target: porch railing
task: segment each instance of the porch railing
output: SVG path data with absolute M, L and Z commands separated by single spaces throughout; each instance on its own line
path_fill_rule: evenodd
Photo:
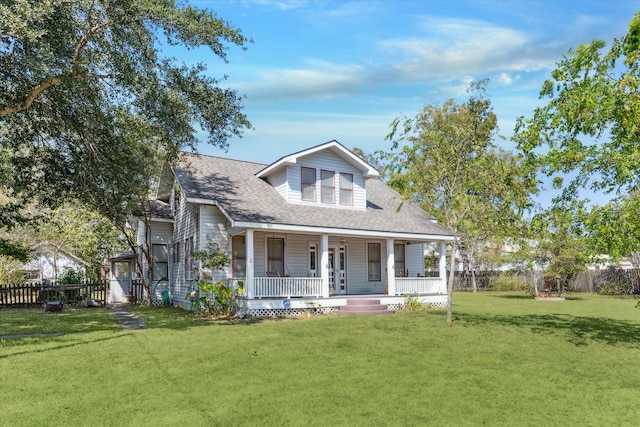
M 436 277 L 395 277 L 396 285 L 396 292 L 398 295 L 417 294 L 436 294 L 445 292 L 444 281 L 442 278 Z
M 322 278 L 284 278 L 256 277 L 254 280 L 254 294 L 255 298 L 273 297 L 320 297 L 323 295 L 322 290 Z

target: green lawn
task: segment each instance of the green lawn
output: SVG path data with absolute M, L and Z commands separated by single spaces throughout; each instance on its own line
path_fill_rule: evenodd
M 566 301 L 536 301 L 519 294 L 454 294 L 454 325 L 448 328 L 443 310 L 405 312 L 390 316 L 346 317 L 316 316 L 309 319 L 229 323 L 203 321 L 176 309 L 137 309 L 149 327 L 139 331 L 120 330 L 105 309 L 79 309 L 59 315 L 23 310 L 0 310 L 0 335 L 73 330 L 72 334 L 0 340 L 0 425 L 98 425 L 102 426 L 245 425 L 378 426 L 382 425 L 599 426 L 637 425 L 640 419 L 638 400 L 640 381 L 640 313 L 633 300 L 573 293 Z

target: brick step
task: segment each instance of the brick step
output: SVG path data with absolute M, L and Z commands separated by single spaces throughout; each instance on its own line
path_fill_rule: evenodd
M 347 302 L 346 300 L 348 306 L 362 306 L 379 305 L 381 304 L 379 299 L 347 299 Z
M 337 314 L 346 315 L 368 315 L 391 314 L 395 312 L 391 310 L 388 310 L 386 305 L 381 304 L 379 300 L 369 300 L 359 299 L 357 300 L 347 300 L 347 304 L 341 307 Z

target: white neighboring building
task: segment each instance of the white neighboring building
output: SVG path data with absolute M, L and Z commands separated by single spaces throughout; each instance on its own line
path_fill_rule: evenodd
M 62 278 L 69 270 L 74 270 L 86 274 L 87 263 L 74 255 L 63 250 L 50 243 L 44 243 L 34 248 L 32 260 L 24 264 L 22 268 L 27 274 L 30 281 L 56 281 Z

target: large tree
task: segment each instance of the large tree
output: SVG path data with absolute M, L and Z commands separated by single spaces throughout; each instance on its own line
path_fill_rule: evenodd
M 570 200 L 553 206 L 537 214 L 531 221 L 531 230 L 534 243 L 531 248 L 535 258 L 536 264 L 545 268 L 545 277 L 554 280 L 557 285 L 558 297 L 562 294 L 571 279 L 579 273 L 587 270 L 587 265 L 591 260 L 594 254 L 589 244 L 588 236 L 584 224 L 588 213 L 585 208 L 585 200 Z
M 393 148 L 401 147 L 400 152 L 392 152 L 388 154 L 390 176 L 389 181 L 407 199 L 418 203 L 454 234 L 454 240 L 450 256 L 450 275 L 448 285 L 448 303 L 447 324 L 452 325 L 451 307 L 455 260 L 461 238 L 468 242 L 490 234 L 498 234 L 509 230 L 509 225 L 518 219 L 520 213 L 530 202 L 529 197 L 536 183 L 521 165 L 521 160 L 496 146 L 493 139 L 497 136 L 497 118 L 485 93 L 486 80 L 470 85 L 471 95 L 467 102 L 460 104 L 451 99 L 440 105 L 428 105 L 414 118 L 397 119 L 392 123 L 393 129 L 387 138 L 393 141 Z
M 18 218 L 4 213 L 15 213 L 15 206 L 35 197 L 40 202 L 54 206 L 71 197 L 105 215 L 116 224 L 123 225 L 127 214 L 154 187 L 153 174 L 158 172 L 158 163 L 175 161 L 181 150 L 195 150 L 201 139 L 217 147 L 226 148 L 229 135 L 240 135 L 250 124 L 241 110 L 241 98 L 235 91 L 219 87 L 219 80 L 207 73 L 204 62 L 193 65 L 180 62 L 168 54 L 179 47 L 191 50 L 203 61 L 211 62 L 216 58 L 225 61 L 228 47 L 234 45 L 244 48 L 248 42 L 241 32 L 213 13 L 169 0 L 48 0 L 39 2 L 17 0 L 0 2 L 0 176 L 12 199 L 10 203 L 0 203 L 0 227 L 12 226 Z
M 547 104 L 535 109 L 531 118 L 521 117 L 517 122 L 514 139 L 531 162 L 541 164 L 549 176 L 572 173 L 573 177 L 564 189 L 565 198 L 574 197 L 582 186 L 593 190 L 632 192 L 637 190 L 640 183 L 640 87 L 640 11 L 630 21 L 628 34 L 620 39 L 614 39 L 608 52 L 604 40 L 594 40 L 589 44 L 581 44 L 568 52 L 557 65 L 549 80 L 545 81 L 540 92 L 541 99 L 547 100 Z

